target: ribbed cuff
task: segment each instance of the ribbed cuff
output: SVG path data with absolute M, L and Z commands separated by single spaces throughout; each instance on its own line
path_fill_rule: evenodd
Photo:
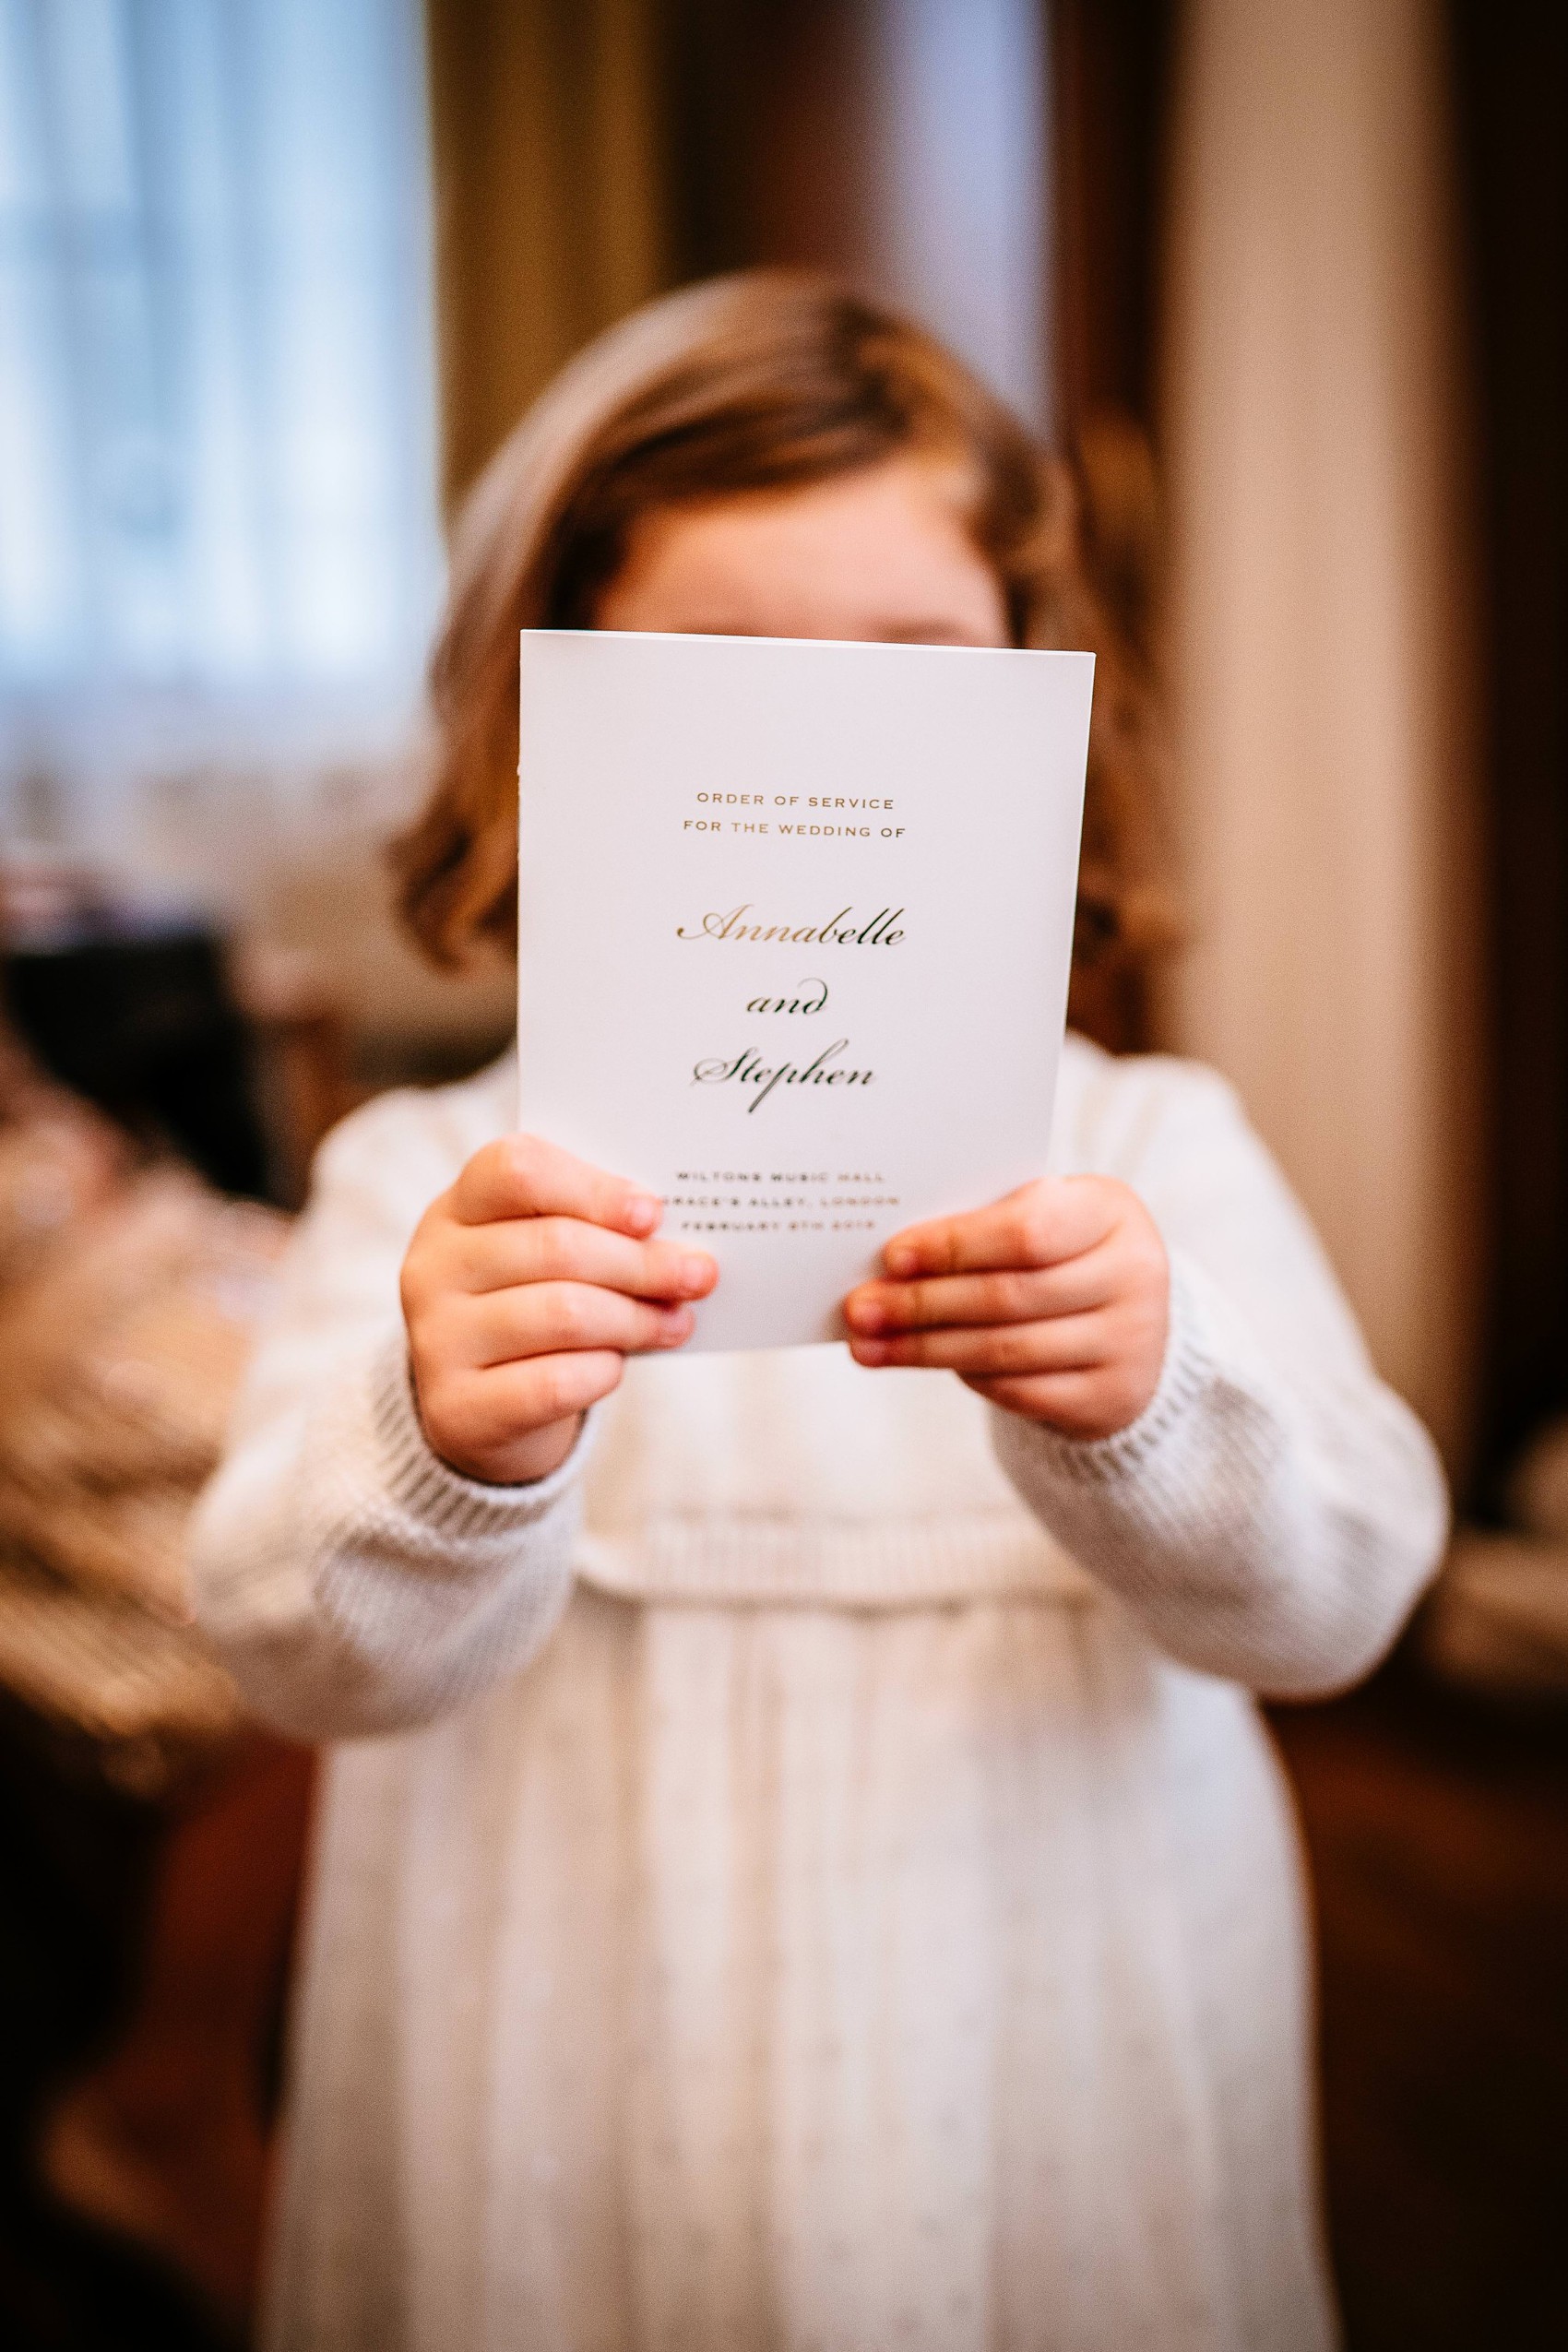
M 498 1486 L 469 1479 L 448 1467 L 432 1449 L 418 1414 L 404 1335 L 399 1328 L 378 1354 L 371 1374 L 371 1416 L 387 1491 L 398 1504 L 447 1540 L 508 1536 L 544 1518 L 581 1475 L 597 1427 L 597 1408 L 589 1408 L 567 1459 L 545 1478 L 526 1485 Z
M 1193 1407 L 1213 1374 L 1213 1360 L 1205 1334 L 1205 1318 L 1193 1276 L 1178 1253 L 1171 1256 L 1170 1316 L 1165 1355 L 1155 1394 L 1141 1414 L 1123 1430 L 1103 1439 L 1078 1439 L 996 1407 L 992 1408 L 997 1439 L 1004 1448 L 1016 1447 L 1051 1477 L 1080 1485 L 1105 1485 L 1140 1470 Z

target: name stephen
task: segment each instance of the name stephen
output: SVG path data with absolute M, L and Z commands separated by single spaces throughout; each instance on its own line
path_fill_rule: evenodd
M 709 911 L 696 927 L 679 926 L 676 936 L 684 940 L 714 939 L 787 944 L 897 944 L 906 934 L 897 923 L 905 909 L 882 909 L 867 922 L 859 922 L 852 906 L 845 906 L 825 922 L 793 928 L 788 923 L 764 924 L 744 920 L 754 911 L 748 901 L 728 912 Z
M 831 1067 L 848 1048 L 849 1039 L 841 1038 L 821 1051 L 813 1061 L 801 1067 L 789 1063 L 766 1066 L 759 1054 L 750 1048 L 732 1057 L 708 1057 L 695 1063 L 693 1073 L 694 1083 L 722 1084 L 732 1081 L 756 1088 L 745 1109 L 754 1113 L 778 1086 L 871 1086 L 874 1074 L 870 1070 Z

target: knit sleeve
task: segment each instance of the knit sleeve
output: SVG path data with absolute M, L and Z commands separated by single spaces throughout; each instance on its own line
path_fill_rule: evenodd
M 1348 1684 L 1368 1670 L 1391 1643 L 1440 1557 L 1448 1518 L 1444 1483 L 1433 1447 L 1413 1413 L 1378 1379 L 1315 1235 L 1226 1087 L 1206 1074 L 1177 1070 L 1167 1104 L 1146 1104 L 1135 1147 L 1099 1155 L 1143 1196 L 1164 1236 L 1172 1264 L 1171 1324 L 1158 1393 L 1132 1427 L 1102 1442 L 1073 1441 L 1011 1413 L 992 1412 L 996 1452 L 1016 1489 L 1060 1542 L 1125 1604 L 1158 1646 L 1178 1660 L 1274 1695 L 1309 1695 Z
M 196 1507 L 189 1563 L 196 1610 L 258 1715 L 308 1740 L 380 1732 L 426 1721 L 528 1662 L 548 1637 L 568 1600 L 585 1434 L 561 1469 L 531 1487 L 494 1488 L 457 1475 L 429 1447 L 413 1400 L 398 1299 L 398 1273 L 415 1221 L 468 1156 L 396 1109 L 378 1104 L 328 1140 L 285 1269 L 281 1300 L 243 1392 L 226 1460 Z

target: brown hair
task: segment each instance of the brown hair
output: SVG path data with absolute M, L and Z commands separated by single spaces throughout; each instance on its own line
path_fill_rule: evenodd
M 455 532 L 448 612 L 433 656 L 434 789 L 424 813 L 394 848 L 401 915 L 431 959 L 450 968 L 481 941 L 515 946 L 517 636 L 528 625 L 591 626 L 597 600 L 622 564 L 636 520 L 658 507 L 821 481 L 915 451 L 959 459 L 972 481 L 970 531 L 1003 585 L 1016 644 L 1091 649 L 1098 655 L 1074 972 L 1137 964 L 1170 932 L 1154 848 L 1160 754 L 1150 681 L 1086 580 L 1075 479 L 953 354 L 918 326 L 827 279 L 758 271 L 691 288 L 636 313 L 575 360 L 508 438 L 468 497 Z

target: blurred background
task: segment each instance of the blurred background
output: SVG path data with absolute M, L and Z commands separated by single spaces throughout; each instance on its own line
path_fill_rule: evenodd
M 664 287 L 753 262 L 826 264 L 923 314 L 1077 463 L 1095 576 L 1169 696 L 1177 753 L 1166 824 L 1187 938 L 1156 970 L 1099 973 L 1084 1016 L 1114 1046 L 1195 1052 L 1232 1076 L 1325 1236 L 1381 1365 L 1437 1431 L 1461 1510 L 1451 1562 L 1401 1651 L 1362 1693 L 1272 1718 L 1301 1805 L 1321 1930 L 1324 2104 L 1331 2227 L 1352 2350 L 1562 2345 L 1568 2333 L 1568 11 L 1513 0 L 0 0 L 0 2339 L 28 2348 L 244 2342 L 268 2175 L 312 1760 L 255 1732 L 184 1618 L 180 1538 L 324 1128 L 378 1086 L 460 1075 L 506 1042 L 508 975 L 431 978 L 394 937 L 380 848 L 418 795 L 421 659 L 442 598 L 443 518 L 529 400 L 588 335 Z

